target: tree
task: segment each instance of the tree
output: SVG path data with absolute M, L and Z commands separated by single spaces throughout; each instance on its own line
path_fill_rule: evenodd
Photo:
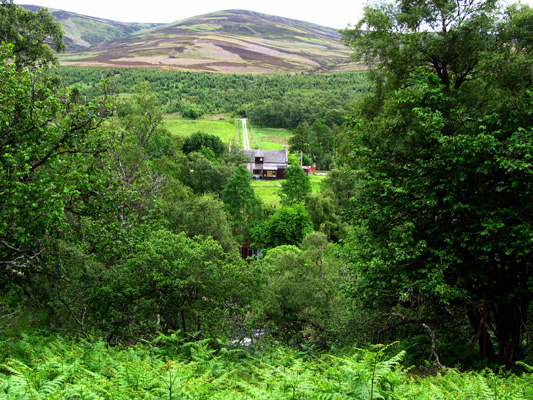
M 230 175 L 232 174 L 234 167 L 225 163 L 221 163 L 208 159 L 200 152 L 194 152 L 182 158 L 179 164 L 181 170 L 179 178 L 183 183 L 191 188 L 195 194 L 212 193 L 217 194 L 221 194 L 224 189 Z
M 102 166 L 102 158 L 108 138 L 101 124 L 112 112 L 106 95 L 95 101 L 85 104 L 76 88 L 63 89 L 39 73 L 33 74 L 26 68 L 18 69 L 11 45 L 1 45 L 0 50 L 0 79 L 2 86 L 0 93 L 0 191 L 1 195 L 0 214 L 0 266 L 20 275 L 35 265 L 41 257 L 47 236 L 55 233 L 65 220 L 67 210 L 74 209 L 79 200 L 97 197 L 98 190 L 94 190 L 102 181 L 106 170 L 97 170 L 96 166 Z
M 269 331 L 288 342 L 302 342 L 304 338 L 309 342 L 323 346 L 341 339 L 340 334 L 347 319 L 349 301 L 340 291 L 344 278 L 341 272 L 344 266 L 341 259 L 335 255 L 335 246 L 328 242 L 324 234 L 313 232 L 306 236 L 299 247 L 292 245 L 283 245 L 268 251 L 264 259 L 260 260 L 261 269 L 267 281 L 258 295 L 257 310 L 263 321 L 269 323 Z
M 189 238 L 183 233 L 175 234 L 165 230 L 158 230 L 137 246 L 134 251 L 127 255 L 121 268 L 115 271 L 115 280 L 99 290 L 98 296 L 107 301 L 99 302 L 102 308 L 100 312 L 107 323 L 114 327 L 115 334 L 126 335 L 143 335 L 180 330 L 183 334 L 192 333 L 208 336 L 224 336 L 230 332 L 224 325 L 231 324 L 230 313 L 237 313 L 245 298 L 245 293 L 254 287 L 252 276 L 239 255 L 232 256 L 225 252 L 215 240 L 201 236 Z
M 195 133 L 188 137 L 187 137 L 183 146 L 183 153 L 188 154 L 194 152 L 200 152 L 204 148 L 210 149 L 214 154 L 217 159 L 221 157 L 226 151 L 227 153 L 228 148 L 222 141 L 218 136 L 199 131 Z
M 301 151 L 305 159 L 309 160 L 303 165 L 309 165 L 315 162 L 320 169 L 328 169 L 332 161 L 336 151 L 335 138 L 338 127 L 329 127 L 323 119 L 319 118 L 314 121 L 312 125 L 305 123 L 298 125 L 289 141 L 291 151 L 299 154 Z M 331 118 L 334 118 L 335 114 L 333 112 Z M 337 110 L 329 110 L 332 111 L 339 111 Z
M 315 231 L 324 233 L 331 240 L 337 242 L 344 237 L 346 228 L 337 214 L 338 210 L 332 197 L 333 193 L 330 191 L 321 191 L 321 192 L 308 195 L 305 200 L 305 205 L 308 212 L 313 223 L 313 226 Z
M 312 157 L 315 145 L 316 139 L 314 132 L 308 122 L 303 122 L 305 123 L 300 124 L 294 129 L 293 134 L 289 139 L 290 151 L 296 153 L 302 152 L 309 156 L 307 157 Z
M 32 67 L 45 67 L 51 64 L 56 64 L 57 60 L 54 53 L 66 50 L 66 46 L 63 42 L 63 32 L 61 26 L 47 10 L 46 8 L 42 8 L 35 12 L 30 11 L 14 4 L 12 0 L 1 0 L 0 7 L 0 42 L 13 44 L 13 54 L 15 57 L 15 64 L 19 70 L 27 66 Z
M 111 164 L 119 185 L 118 189 L 122 194 L 122 199 L 117 206 L 119 224 L 123 227 L 129 213 L 132 217 L 130 222 L 135 222 L 147 213 L 148 200 L 154 197 L 162 189 L 163 179 L 155 170 L 152 165 L 157 159 L 169 155 L 170 149 L 170 135 L 162 125 L 163 115 L 159 105 L 159 99 L 153 92 L 146 82 L 135 85 L 134 92 L 130 98 L 118 102 L 115 117 L 111 126 L 114 136 L 114 141 L 109 150 L 111 154 Z
M 295 205 L 282 207 L 269 217 L 265 221 L 254 228 L 253 235 L 255 243 L 268 249 L 284 245 L 299 245 L 305 236 L 313 231 L 313 225 L 308 212 L 302 204 L 293 204 Z
M 285 171 L 285 179 L 281 186 L 280 198 L 283 205 L 289 205 L 304 202 L 306 196 L 311 193 L 311 185 L 308 177 L 304 171 L 300 166 L 290 165 Z
M 238 250 L 237 244 L 233 235 L 232 226 L 230 222 L 230 217 L 226 210 L 226 205 L 221 201 L 219 197 L 212 194 L 205 194 L 197 196 L 192 196 L 176 201 L 175 197 L 165 198 L 163 207 L 169 230 L 177 234 L 183 231 L 189 237 L 193 238 L 197 236 L 211 237 L 216 240 L 225 251 L 229 253 Z
M 353 222 L 357 228 L 350 249 L 354 279 L 351 292 L 371 307 L 404 307 L 419 313 L 412 322 L 434 324 L 437 328 L 453 317 L 468 320 L 484 354 L 490 355 L 493 348 L 486 330 L 491 329 L 496 338 L 500 363 L 507 364 L 522 357 L 522 342 L 529 306 L 532 300 L 533 255 L 531 222 L 533 185 L 531 162 L 533 132 L 529 123 L 533 101 L 529 87 L 533 82 L 531 70 L 531 33 L 519 28 L 533 14 L 528 7 L 511 7 L 504 16 L 498 16 L 495 1 L 462 2 L 422 0 L 414 2 L 400 1 L 366 8 L 364 17 L 354 29 L 345 31 L 345 39 L 360 57 L 380 65 L 375 77 L 376 91 L 360 104 L 352 121 L 352 168 L 358 172 L 359 181 L 353 202 Z M 422 317 L 429 307 L 433 310 L 433 318 Z
M 260 200 L 255 194 L 251 182 L 251 174 L 245 166 L 241 165 L 236 169 L 234 174 L 229 178 L 225 187 L 222 193 L 222 199 L 227 206 L 227 209 L 232 218 L 235 235 L 243 242 L 249 239 L 249 231 L 260 218 L 262 213 L 262 205 Z
M 382 71 L 389 72 L 390 85 L 399 85 L 421 66 L 427 67 L 436 73 L 443 85 L 449 88 L 459 89 L 463 83 L 470 81 L 479 69 L 482 54 L 491 48 L 495 38 L 493 34 L 497 9 L 497 0 L 476 0 L 464 2 L 429 0 L 410 1 L 406 0 L 398 0 L 394 4 L 388 3 L 365 7 L 365 13 L 354 29 L 344 30 L 344 40 L 355 52 L 354 56 L 370 63 L 377 62 Z

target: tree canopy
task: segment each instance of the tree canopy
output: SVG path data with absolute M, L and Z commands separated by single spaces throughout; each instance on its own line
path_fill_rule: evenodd
M 488 356 L 494 349 L 487 335 L 480 334 L 490 328 L 496 336 L 499 359 L 504 364 L 520 358 L 525 319 L 532 296 L 533 230 L 531 224 L 533 180 L 531 162 L 533 131 L 530 122 L 533 97 L 529 88 L 532 82 L 530 33 L 522 29 L 524 19 L 531 19 L 531 10 L 528 6 L 513 7 L 500 16 L 495 1 L 471 1 L 465 2 L 422 0 L 379 4 L 366 7 L 364 17 L 354 29 L 345 31 L 345 40 L 361 58 L 380 66 L 375 76 L 376 91 L 361 102 L 352 120 L 352 167 L 358 171 L 360 185 L 354 198 L 353 221 L 357 227 L 351 254 L 355 277 L 351 291 L 369 304 L 401 307 L 418 312 L 418 322 L 423 323 L 422 310 L 430 305 L 441 317 L 441 325 L 453 314 L 457 318 L 467 315 L 475 337 L 483 337 L 479 345 Z
M 204 148 L 210 149 L 214 154 L 217 159 L 229 149 L 226 146 L 218 136 L 210 134 L 203 132 L 197 132 L 186 138 L 184 143 L 183 148 L 184 153 L 188 154 L 192 152 L 200 152 Z
M 0 7 L 0 42 L 13 44 L 13 54 L 15 58 L 15 63 L 18 69 L 28 66 L 33 67 L 44 67 L 57 62 L 55 53 L 65 51 L 66 47 L 63 41 L 63 32 L 60 23 L 56 22 L 53 16 L 48 12 L 46 8 L 42 8 L 35 12 L 25 9 L 17 5 L 13 4 L 13 0 L 1 0 Z
M 76 88 L 63 89 L 42 75 L 34 75 L 26 68 L 21 70 L 11 61 L 14 57 L 12 45 L 1 45 L 0 50 L 0 79 L 2 83 L 0 94 L 0 191 L 2 199 L 0 207 L 0 263 L 11 270 L 20 273 L 39 257 L 42 250 L 44 237 L 58 227 L 65 218 L 65 209 L 75 209 L 78 201 L 85 196 L 90 197 L 95 193 L 88 193 L 88 186 L 97 186 L 104 173 L 94 170 L 94 163 L 98 163 L 104 148 L 105 133 L 102 129 L 102 121 L 110 115 L 111 111 L 105 97 L 88 104 L 83 103 Z
M 292 204 L 294 205 L 282 207 L 255 228 L 253 233 L 254 241 L 257 245 L 262 246 L 268 249 L 284 245 L 299 245 L 305 236 L 313 231 L 313 224 L 306 208 L 301 204 Z
M 234 173 L 228 180 L 222 192 L 221 197 L 226 206 L 229 213 L 233 219 L 234 231 L 242 242 L 249 240 L 250 230 L 258 220 L 262 212 L 262 204 L 259 198 L 257 198 L 251 185 L 251 176 L 249 171 L 244 165 L 240 165 L 236 169 Z
M 306 196 L 311 193 L 311 185 L 308 177 L 302 168 L 297 165 L 290 165 L 285 171 L 285 180 L 282 182 L 280 196 L 282 205 L 290 205 L 303 202 Z

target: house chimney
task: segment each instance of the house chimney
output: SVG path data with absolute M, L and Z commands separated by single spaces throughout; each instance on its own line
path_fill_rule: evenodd
M 287 142 L 285 142 L 284 147 L 285 155 L 285 159 L 288 164 L 288 151 Z

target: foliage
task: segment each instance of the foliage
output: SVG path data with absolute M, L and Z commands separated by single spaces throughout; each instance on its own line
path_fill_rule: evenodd
M 198 152 L 202 150 L 202 148 L 207 148 L 211 150 L 214 154 L 216 158 L 218 158 L 227 151 L 227 147 L 218 136 L 217 136 L 203 132 L 196 132 L 190 136 L 186 138 L 186 139 L 183 145 L 183 151 L 186 155 L 192 152 Z
M 122 190 L 126 194 L 117 206 L 118 218 L 122 226 L 126 222 L 127 214 L 131 213 L 133 218 L 140 219 L 149 212 L 150 198 L 158 194 L 162 190 L 163 178 L 157 171 L 157 162 L 166 156 L 172 155 L 170 134 L 162 127 L 163 115 L 159 107 L 159 99 L 147 83 L 139 83 L 134 89 L 134 94 L 130 97 L 117 103 L 115 119 L 111 120 L 114 137 L 109 149 L 111 156 L 111 166 Z
M 245 166 L 241 165 L 236 168 L 235 172 L 229 179 L 222 193 L 222 199 L 226 205 L 229 213 L 231 215 L 235 234 L 241 243 L 245 242 L 249 240 L 250 231 L 260 218 L 262 213 L 262 204 L 259 198 L 257 198 L 251 185 L 251 174 Z
M 347 228 L 347 224 L 342 221 L 338 214 L 338 210 L 335 204 L 333 193 L 329 190 L 310 194 L 305 198 L 305 205 L 311 219 L 315 231 L 324 233 L 330 240 L 337 242 L 346 237 Z
M 189 238 L 183 233 L 175 234 L 166 230 L 155 231 L 127 255 L 121 268 L 115 271 L 115 281 L 100 289 L 96 295 L 105 300 L 99 313 L 112 323 L 116 334 L 134 338 L 145 337 L 156 332 L 167 332 L 180 329 L 184 334 L 195 332 L 204 336 L 223 337 L 228 331 L 224 324 L 230 323 L 229 316 L 239 312 L 238 307 L 244 306 L 247 291 L 253 288 L 251 277 L 238 253 L 228 254 L 213 238 L 200 236 Z
M 5 44 L 9 43 L 13 45 L 13 53 L 17 70 L 21 70 L 25 67 L 37 67 L 41 68 L 49 65 L 58 63 L 54 52 L 61 52 L 66 50 L 66 46 L 63 42 L 63 34 L 60 23 L 56 22 L 53 16 L 48 12 L 46 8 L 42 8 L 35 12 L 29 11 L 17 5 L 13 4 L 13 0 L 1 0 L 0 7 L 0 42 Z
M 237 249 L 237 243 L 233 233 L 230 217 L 226 210 L 226 206 L 217 196 L 208 193 L 196 196 L 186 196 L 183 198 L 165 196 L 163 208 L 164 216 L 168 229 L 175 233 L 185 232 L 188 237 L 193 238 L 197 236 L 211 237 L 219 243 L 226 252 L 231 253 Z
M 204 114 L 204 111 L 200 109 L 193 107 L 189 107 L 183 111 L 182 116 L 185 118 L 196 119 L 200 117 Z
M 92 91 L 91 87 L 103 78 L 111 78 L 112 85 L 118 94 L 130 93 L 136 82 L 147 81 L 161 97 L 163 109 L 166 113 L 187 113 L 190 108 L 207 114 L 228 113 L 237 116 L 248 116 L 253 124 L 275 128 L 293 129 L 306 120 L 311 125 L 317 118 L 323 118 L 327 124 L 338 124 L 339 120 L 330 110 L 337 110 L 343 113 L 360 94 L 368 92 L 369 82 L 365 73 L 301 74 L 294 75 L 280 74 L 271 76 L 259 75 L 199 73 L 168 71 L 152 69 L 125 69 L 115 68 L 104 70 L 85 68 L 63 67 L 54 72 L 68 85 L 77 84 L 86 84 L 89 97 Z
M 258 356 L 239 349 L 235 350 L 223 346 L 216 350 L 205 341 L 183 344 L 179 334 L 161 336 L 152 342 L 128 347 L 110 346 L 101 341 L 71 341 L 56 337 L 46 338 L 29 336 L 23 332 L 17 340 L 3 340 L 0 350 L 0 397 L 5 400 L 30 398 L 37 399 L 64 398 L 105 399 L 173 399 L 177 398 L 198 399 L 350 399 L 469 399 L 527 399 L 531 397 L 531 376 L 527 374 L 513 374 L 489 371 L 461 373 L 455 370 L 448 370 L 432 376 L 419 376 L 414 371 L 402 370 L 398 365 L 404 353 L 391 354 L 390 348 L 352 349 L 343 353 L 317 355 L 313 357 L 282 347 L 267 350 Z
M 358 107 L 352 121 L 352 169 L 358 172 L 359 183 L 351 211 L 356 229 L 350 249 L 354 280 L 350 292 L 370 307 L 406 306 L 423 313 L 430 309 L 438 320 L 451 312 L 460 320 L 467 314 L 473 335 L 480 337 L 480 348 L 490 356 L 494 350 L 484 330 L 489 328 L 497 338 L 500 362 L 506 364 L 522 357 L 523 326 L 532 297 L 531 202 L 527 201 L 533 191 L 531 174 L 532 132 L 529 121 L 533 104 L 529 86 L 533 77 L 523 61 L 529 57 L 528 34 L 514 28 L 522 16 L 531 15 L 529 8 L 514 9 L 498 24 L 494 1 L 436 2 L 430 0 L 412 3 L 400 1 L 393 5 L 384 3 L 366 8 L 365 16 L 355 29 L 346 31 L 348 43 L 368 60 L 377 57 L 382 70 L 376 77 L 376 92 Z M 505 61 L 501 74 L 494 75 L 495 60 Z M 509 77 L 517 77 L 518 86 Z
M 260 224 L 254 228 L 252 235 L 255 244 L 267 248 L 272 248 L 283 245 L 298 245 L 308 233 L 313 232 L 313 226 L 309 214 L 303 205 L 299 204 L 293 204 L 295 205 L 282 207 Z
M 311 185 L 308 177 L 303 169 L 298 165 L 290 165 L 285 171 L 285 178 L 282 182 L 280 196 L 282 205 L 290 205 L 302 203 L 307 195 L 311 193 Z
M 0 58 L 0 198 L 0 398 L 447 398 L 531 398 L 531 377 L 489 371 L 470 373 L 444 369 L 428 377 L 397 367 L 399 360 L 425 357 L 456 364 L 477 339 L 480 353 L 497 354 L 504 364 L 521 357 L 527 324 L 531 319 L 531 132 L 531 8 L 518 4 L 497 15 L 493 1 L 454 2 L 420 1 L 368 6 L 362 23 L 346 31 L 345 39 L 368 63 L 378 67 L 370 81 L 365 73 L 256 76 L 113 69 L 102 71 L 68 68 L 54 69 L 54 78 L 34 68 L 54 63 L 53 52 L 47 53 L 42 44 L 61 38 L 45 12 L 25 15 L 8 0 L 1 1 L 0 26 L 8 42 Z M 316 194 L 299 167 L 290 168 L 282 188 L 283 207 L 262 207 L 242 158 L 197 121 L 187 121 L 194 129 L 171 136 L 164 128 L 164 112 L 191 117 L 204 113 L 246 116 L 258 124 L 295 129 L 291 148 L 322 169 L 338 163 L 326 179 L 329 190 Z M 377 338 L 381 341 L 403 337 L 406 354 L 391 351 L 395 346 L 340 351 L 335 346 Z M 266 249 L 257 260 L 242 261 L 238 249 L 253 242 Z M 118 99 L 114 104 L 93 84 L 106 76 Z M 225 143 L 239 136 L 234 122 L 224 121 Z M 269 347 L 277 338 L 302 350 Z M 81 85 L 63 90 L 55 77 Z M 25 325 L 39 329 L 30 336 L 19 330 Z M 290 132 L 278 132 L 278 142 L 283 144 Z M 494 365 L 490 361 L 471 361 L 469 365 Z M 342 126 L 348 113 L 350 133 Z M 65 341 L 71 335 L 87 341 Z
M 350 215 L 354 208 L 353 199 L 357 189 L 358 176 L 357 171 L 352 169 L 349 165 L 343 165 L 330 170 L 324 181 L 324 185 L 329 188 L 333 195 L 332 199 L 334 200 L 338 212 L 346 222 L 350 219 Z
M 309 165 L 316 164 L 317 168 L 323 170 L 329 170 L 330 166 L 337 154 L 337 137 L 341 131 L 339 127 L 343 122 L 339 125 L 334 124 L 339 120 L 331 117 L 330 121 L 331 125 L 326 125 L 325 120 L 318 118 L 310 125 L 306 123 L 299 124 L 294 131 L 294 135 L 289 139 L 290 150 L 298 153 L 302 152 L 304 157 L 304 165 Z
M 351 316 L 347 300 L 341 293 L 341 288 L 345 279 L 341 272 L 346 268 L 337 253 L 335 246 L 328 242 L 324 234 L 314 232 L 305 236 L 299 248 L 293 245 L 282 245 L 269 250 L 260 263 L 265 279 L 265 285 L 259 293 L 253 308 L 265 325 L 265 330 L 287 344 L 310 344 L 324 347 L 349 339 L 344 336 L 347 323 Z
M 191 188 L 195 194 L 200 194 L 211 193 L 220 195 L 224 189 L 230 177 L 235 169 L 233 165 L 224 162 L 222 163 L 209 158 L 209 153 L 205 156 L 203 152 L 195 152 L 191 153 L 187 156 L 179 158 L 177 161 L 180 171 L 179 176 L 179 180 L 184 184 Z
M 111 114 L 107 96 L 85 104 L 76 88 L 62 89 L 39 72 L 35 76 L 25 68 L 20 70 L 10 60 L 14 57 L 11 45 L 3 45 L 0 49 L 0 78 L 2 85 L 0 97 L 0 192 L 3 200 L 0 209 L 0 261 L 3 268 L 19 274 L 28 268 L 41 257 L 46 236 L 55 232 L 65 220 L 66 210 L 76 208 L 77 203 L 95 197 L 94 190 L 100 186 L 106 169 L 101 160 L 107 135 L 102 128 L 102 121 Z M 103 167 L 99 172 L 95 166 Z

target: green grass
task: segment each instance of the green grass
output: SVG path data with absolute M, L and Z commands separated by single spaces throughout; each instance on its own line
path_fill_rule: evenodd
M 269 205 L 278 205 L 280 200 L 279 195 L 281 188 L 280 186 L 283 181 L 281 180 L 252 180 L 252 186 L 256 195 L 261 199 L 264 204 Z
M 261 199 L 264 204 L 269 205 L 279 205 L 280 201 L 279 193 L 281 190 L 281 185 L 284 180 L 252 180 L 252 186 L 254 190 L 256 195 Z M 318 192 L 322 190 L 322 183 L 326 175 L 311 175 L 309 176 L 311 183 L 312 191 L 313 193 Z
M 289 140 L 292 135 L 292 132 L 283 129 L 265 128 L 251 127 L 251 130 L 249 127 L 250 135 L 251 147 L 255 149 L 255 143 L 251 143 L 254 139 L 261 149 L 266 150 L 282 150 L 284 146 Z
M 194 120 L 182 118 L 174 114 L 166 115 L 164 126 L 174 135 L 186 137 L 200 131 L 220 137 L 222 141 L 229 144 L 231 142 L 233 146 L 242 148 L 242 130 L 240 121 L 235 119 L 222 117 L 217 118 L 210 117 Z M 259 148 L 265 150 L 282 150 L 292 135 L 290 131 L 282 129 L 264 128 L 258 128 L 252 127 L 250 131 L 250 144 L 252 148 Z
M 181 118 L 174 115 L 168 115 L 165 120 L 164 125 L 170 132 L 171 134 L 179 136 L 186 137 L 200 131 L 220 137 L 223 142 L 235 145 L 237 137 L 236 123 L 234 119 L 225 119 L 222 117 L 219 119 L 200 119 L 194 120 Z M 239 122 L 239 134 L 241 128 Z
M 326 175 L 318 175 L 314 174 L 316 175 L 309 175 L 310 181 L 311 181 L 312 193 L 319 192 L 323 189 L 323 182 L 326 177 Z

